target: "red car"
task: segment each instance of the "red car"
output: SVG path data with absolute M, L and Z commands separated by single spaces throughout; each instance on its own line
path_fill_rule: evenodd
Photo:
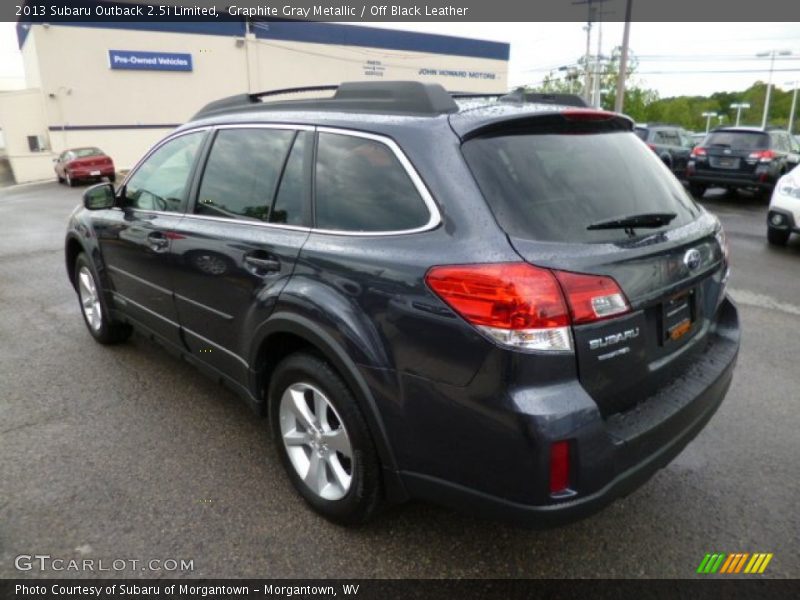
M 72 187 L 80 180 L 98 180 L 106 176 L 110 182 L 115 182 L 115 169 L 112 159 L 99 149 L 95 147 L 85 147 L 66 150 L 59 157 L 54 160 L 54 169 L 59 183 L 65 182 Z

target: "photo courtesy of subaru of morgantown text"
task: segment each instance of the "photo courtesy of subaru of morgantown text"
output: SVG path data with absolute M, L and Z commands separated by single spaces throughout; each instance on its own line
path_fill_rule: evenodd
M 539 526 L 583 517 L 641 485 L 697 435 L 718 408 L 730 384 L 739 346 L 738 311 L 725 294 L 729 271 L 727 244 L 720 222 L 692 199 L 661 159 L 642 143 L 628 117 L 588 107 L 577 96 L 516 93 L 492 97 L 450 94 L 438 84 L 399 82 L 342 83 L 325 99 L 271 100 L 287 90 L 226 98 L 211 103 L 145 155 L 118 187 L 104 182 L 88 189 L 68 223 L 65 265 L 90 334 L 102 344 L 122 342 L 137 328 L 231 387 L 268 417 L 275 445 L 292 484 L 312 508 L 331 520 L 353 525 L 371 518 L 384 503 L 416 498 Z

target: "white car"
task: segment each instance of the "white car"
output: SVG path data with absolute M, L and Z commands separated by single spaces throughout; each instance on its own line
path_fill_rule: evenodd
M 800 233 L 800 165 L 780 178 L 775 186 L 771 199 L 767 218 L 768 230 L 767 235 L 769 243 L 777 245 L 786 245 L 791 232 Z

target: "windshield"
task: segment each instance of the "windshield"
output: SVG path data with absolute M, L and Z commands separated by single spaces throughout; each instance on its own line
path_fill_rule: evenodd
M 590 242 L 616 241 L 629 238 L 624 230 L 587 230 L 588 226 L 602 221 L 646 213 L 675 213 L 676 217 L 668 224 L 661 227 L 635 230 L 636 235 L 646 235 L 682 226 L 692 221 L 700 214 L 700 210 L 681 185 L 654 154 L 632 132 L 577 134 L 526 134 L 476 138 L 463 144 L 464 155 L 484 195 L 501 227 L 512 236 L 545 241 Z
M 733 149 L 748 150 L 754 150 L 765 149 L 769 147 L 769 137 L 766 133 L 755 132 L 733 131 L 721 131 L 717 132 L 712 132 L 704 142 L 704 146 L 725 146 Z

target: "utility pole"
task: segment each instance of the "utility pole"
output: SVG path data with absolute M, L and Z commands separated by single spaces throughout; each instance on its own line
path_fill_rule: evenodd
M 599 108 L 601 104 L 601 68 L 602 46 L 602 12 L 598 10 L 598 33 L 597 50 L 595 64 L 595 76 L 593 98 L 593 106 Z
M 589 20 L 584 28 L 587 35 L 586 41 L 585 66 L 584 96 L 587 103 L 590 103 L 591 97 L 590 92 L 591 88 L 590 61 L 591 31 L 592 22 Z M 591 18 L 591 4 L 589 4 L 590 8 L 590 20 Z
M 770 65 L 769 74 L 766 91 L 765 101 L 761 127 L 766 128 L 768 120 L 769 106 L 770 105 L 772 81 L 775 60 L 776 56 L 791 56 L 792 52 L 789 50 L 772 50 L 755 54 L 759 58 L 770 57 Z
M 632 8 L 632 0 L 627 0 L 625 16 L 625 21 L 622 46 L 620 58 L 619 69 L 614 111 L 619 113 L 623 112 L 626 81 L 629 41 L 630 28 Z
M 788 133 L 793 134 L 794 119 L 797 102 L 798 92 L 798 84 L 800 84 L 800 81 L 795 81 L 792 83 L 794 90 L 793 88 L 793 93 L 788 126 Z

